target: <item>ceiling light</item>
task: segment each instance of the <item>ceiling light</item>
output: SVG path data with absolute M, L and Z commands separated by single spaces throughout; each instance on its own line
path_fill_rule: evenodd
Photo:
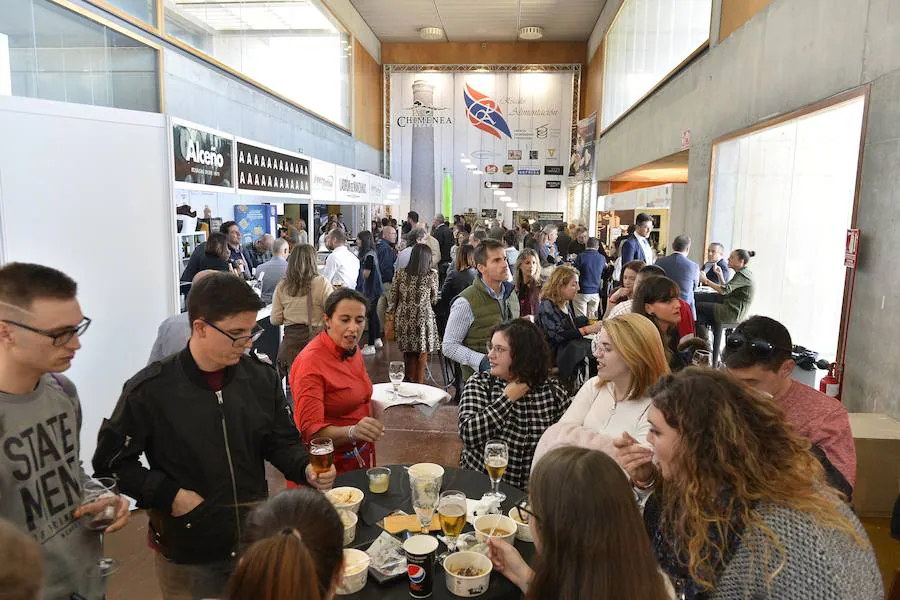
M 440 40 L 444 38 L 444 33 L 442 29 L 438 27 L 424 27 L 420 29 L 419 28 L 419 32 L 421 39 L 428 40 Z
M 543 38 L 543 30 L 541 27 L 533 26 L 528 26 L 520 28 L 519 33 L 519 37 L 524 40 L 537 40 Z
M 517 208 L 519 207 L 518 203 L 512 202 L 511 202 L 506 205 L 506 206 L 510 208 Z

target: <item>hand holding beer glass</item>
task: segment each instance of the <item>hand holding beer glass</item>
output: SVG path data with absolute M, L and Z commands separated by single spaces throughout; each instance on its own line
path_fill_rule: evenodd
M 326 473 L 332 468 L 334 455 L 334 446 L 332 438 L 314 438 L 310 444 L 310 465 L 313 471 L 317 476 L 321 474 Z M 324 489 L 321 491 L 328 491 Z
M 508 465 L 508 448 L 506 443 L 499 440 L 491 440 L 485 445 L 484 458 L 484 463 L 492 484 L 492 491 L 488 494 L 501 502 L 506 499 L 506 495 L 499 491 L 499 484 L 505 472 Z
M 440 562 L 456 550 L 456 543 L 465 526 L 467 513 L 466 495 L 462 492 L 452 490 L 441 493 L 438 506 L 439 519 L 442 531 L 446 538 L 448 551 L 439 557 Z

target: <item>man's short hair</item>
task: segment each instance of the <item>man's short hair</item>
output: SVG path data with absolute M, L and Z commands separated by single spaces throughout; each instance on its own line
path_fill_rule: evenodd
M 594 237 L 589 237 L 585 245 L 587 249 L 599 249 L 600 242 L 598 238 Z
M 543 227 L 544 234 L 545 233 L 548 235 L 555 231 L 558 232 L 558 227 L 554 224 L 549 224 Z
M 435 215 L 434 220 L 437 224 L 443 224 L 446 220 L 443 214 L 439 213 Z
M 688 250 L 691 245 L 691 238 L 686 235 L 679 235 L 674 238 L 672 245 L 673 250 L 677 252 L 683 252 Z
M 722 252 L 724 255 L 725 249 L 725 248 L 723 244 L 717 242 L 713 242 L 709 244 L 709 247 L 714 247 L 718 248 L 719 252 Z
M 190 323 L 200 319 L 210 322 L 216 322 L 244 312 L 257 312 L 265 306 L 258 295 L 241 279 L 230 274 L 221 272 L 209 276 L 192 285 L 187 298 L 187 303 Z
M 422 242 L 427 236 L 427 232 L 423 229 L 415 228 L 406 236 L 407 244 L 411 245 Z
M 651 265 L 645 265 L 638 270 L 638 273 L 644 276 L 666 276 L 665 270 L 661 267 L 652 263 Z
M 407 220 L 411 220 L 415 223 L 419 223 L 419 214 L 415 211 L 409 211 L 408 213 Z
M 339 227 L 336 227 L 328 233 L 328 238 L 341 245 L 346 244 L 346 236 L 343 230 Z
M 776 320 L 763 316 L 753 316 L 737 326 L 731 335 L 743 337 L 744 343 L 738 348 L 731 348 L 726 344 L 723 354 L 723 359 L 728 369 L 738 369 L 749 368 L 760 365 L 776 373 L 784 362 L 792 357 L 792 340 L 789 332 L 785 326 Z M 756 339 L 770 344 L 775 348 L 770 352 L 754 347 L 753 343 Z
M 283 251 L 289 247 L 289 244 L 287 240 L 280 238 L 275 240 L 273 246 L 273 253 L 279 253 Z
M 501 241 L 490 239 L 485 239 L 479 243 L 479 244 L 475 251 L 475 262 L 476 266 L 481 265 L 487 265 L 487 255 L 490 250 L 498 250 L 505 251 L 506 245 Z
M 637 215 L 635 220 L 635 224 L 638 225 L 648 222 L 652 223 L 653 220 L 651 216 L 646 213 L 641 212 Z
M 474 240 L 481 242 L 485 241 L 489 237 L 486 231 L 482 229 L 477 229 L 472 235 Z
M 77 293 L 77 283 L 71 278 L 58 270 L 38 264 L 13 262 L 0 268 L 0 302 L 28 310 L 35 300 L 42 299 L 69 300 L 75 298 Z
M 220 227 L 218 231 L 226 235 L 228 235 L 230 228 L 233 226 L 237 227 L 237 223 L 234 221 L 225 221 Z
M 37 600 L 40 596 L 43 584 L 44 574 L 44 561 L 43 554 L 39 546 L 32 537 L 24 533 L 7 520 L 0 519 L 0 582 L 3 588 L 0 596 L 5 600 Z

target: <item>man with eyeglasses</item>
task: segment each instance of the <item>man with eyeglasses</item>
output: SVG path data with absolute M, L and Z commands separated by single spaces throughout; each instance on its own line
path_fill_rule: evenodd
M 823 465 L 830 483 L 849 498 L 856 480 L 856 453 L 847 411 L 839 401 L 791 378 L 796 365 L 792 357 L 792 339 L 786 327 L 774 319 L 762 316 L 754 316 L 738 325 L 727 338 L 723 358 L 729 373 L 766 395 L 772 397 L 784 412 L 787 422 L 791 424 L 795 432 L 809 439 L 812 444 L 812 451 Z
M 139 507 L 149 509 L 148 541 L 157 552 L 156 571 L 164 599 L 223 597 L 229 576 L 234 568 L 246 512 L 268 496 L 264 462 L 269 461 L 291 481 L 304 482 L 319 489 L 330 489 L 336 474 L 334 468 L 317 476 L 312 469 L 274 369 L 253 354 L 246 353 L 263 330 L 256 324 L 257 311 L 263 307 L 259 297 L 241 280 L 225 273 L 213 273 L 193 285 L 187 301 L 192 334 L 185 350 L 149 365 L 127 382 L 114 413 L 101 427 L 93 463 L 97 472 L 117 477 L 122 491 L 137 500 Z M 149 469 L 140 464 L 140 454 L 145 454 Z
M 69 368 L 90 322 L 83 314 L 76 298 L 77 283 L 58 270 L 35 264 L 12 263 L 0 268 L 0 517 L 10 521 L 41 544 L 46 566 L 44 598 L 82 597 L 89 600 L 99 600 L 104 594 L 102 581 L 95 567 L 100 553 L 100 532 L 91 530 L 79 523 L 79 516 L 105 510 L 102 506 L 80 508 L 83 485 L 89 480 L 80 463 L 81 408 L 75 385 L 61 374 Z M 123 527 L 129 519 L 128 500 L 118 498 L 114 523 L 104 530 L 109 533 Z

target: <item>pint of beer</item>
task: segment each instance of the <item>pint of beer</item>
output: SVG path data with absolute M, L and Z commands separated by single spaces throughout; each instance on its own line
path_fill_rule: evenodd
M 333 464 L 334 448 L 332 438 L 316 438 L 311 441 L 309 457 L 311 466 L 314 472 L 318 473 L 324 473 L 330 470 Z

